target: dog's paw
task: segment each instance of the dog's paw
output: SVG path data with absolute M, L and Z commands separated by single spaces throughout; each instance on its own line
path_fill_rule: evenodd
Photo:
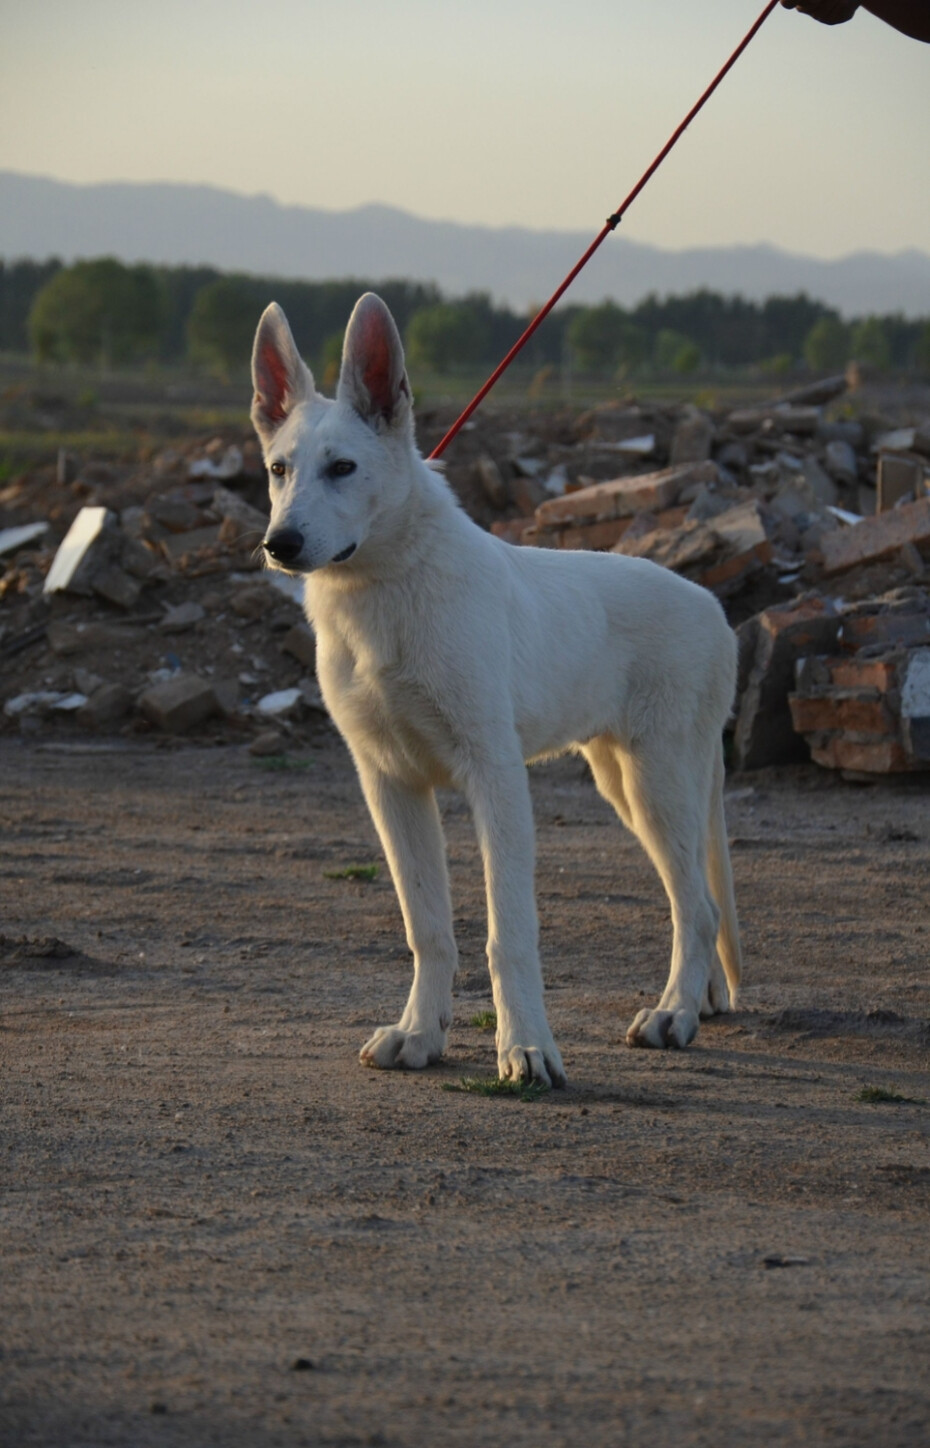
M 419 1031 L 403 1029 L 399 1026 L 379 1027 L 361 1050 L 359 1058 L 363 1065 L 380 1069 L 421 1069 L 439 1060 L 445 1050 L 446 1033 L 438 1028 L 434 1031 Z
M 661 1049 L 682 1049 L 688 1046 L 696 1036 L 698 1028 L 698 1013 L 690 1008 L 678 1008 L 671 1010 L 657 1008 L 650 1010 L 645 1009 L 639 1012 L 627 1031 L 626 1040 L 628 1046 Z
M 559 1088 L 566 1086 L 566 1076 L 560 1055 L 556 1046 L 552 1044 L 544 1049 L 540 1047 L 515 1045 L 499 1052 L 498 1059 L 499 1076 L 503 1080 L 518 1082 L 536 1082 L 543 1086 Z

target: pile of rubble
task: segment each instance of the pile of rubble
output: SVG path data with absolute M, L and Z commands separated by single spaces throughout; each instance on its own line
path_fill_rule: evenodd
M 80 730 L 175 735 L 197 731 L 202 739 L 243 737 L 259 752 L 279 753 L 289 740 L 325 724 L 325 711 L 314 676 L 315 640 L 302 615 L 300 586 L 279 574 L 264 572 L 260 547 L 268 516 L 256 503 L 266 498 L 266 484 L 259 457 L 222 441 L 186 459 L 171 453 L 140 469 L 91 468 L 70 479 L 67 459 L 59 459 L 57 486 L 62 503 L 55 522 L 71 521 L 58 547 L 40 546 L 52 528 L 47 520 L 0 529 L 0 596 L 3 726 L 32 734 Z M 0 497 L 23 508 L 25 494 L 40 492 L 47 504 L 57 495 L 42 475 L 11 485 Z M 66 502 L 76 494 L 80 502 L 76 512 Z
M 446 464 L 450 482 L 475 520 L 519 546 L 605 550 L 652 559 L 716 592 L 740 638 L 740 686 L 733 722 L 732 759 L 743 770 L 801 759 L 866 776 L 930 769 L 930 425 L 897 426 L 846 401 L 847 378 L 832 378 L 768 404 L 714 413 L 691 406 L 619 403 L 583 413 L 479 414 L 458 437 Z M 59 457 L 57 468 L 25 475 L 0 492 L 0 728 L 37 734 L 78 729 L 244 738 L 272 753 L 326 725 L 314 674 L 314 639 L 302 618 L 298 588 L 282 576 L 262 571 L 260 544 L 267 516 L 265 477 L 254 440 L 227 436 L 120 470 Z M 420 443 L 427 452 L 450 419 L 439 414 L 420 416 Z

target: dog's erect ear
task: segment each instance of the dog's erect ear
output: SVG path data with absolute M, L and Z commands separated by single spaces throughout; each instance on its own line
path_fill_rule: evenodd
M 277 303 L 271 303 L 261 317 L 255 337 L 252 359 L 252 373 L 254 393 L 251 415 L 256 430 L 263 441 L 268 440 L 297 404 L 315 392 L 312 375 L 299 355 L 285 315 Z
M 396 427 L 406 422 L 410 414 L 410 389 L 406 374 L 402 344 L 394 321 L 384 302 L 373 293 L 366 293 L 357 301 L 346 331 L 337 397 L 347 402 L 367 421 L 376 427 L 386 425 Z

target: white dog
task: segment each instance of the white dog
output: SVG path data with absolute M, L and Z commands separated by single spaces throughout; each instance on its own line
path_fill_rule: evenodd
M 452 989 L 457 960 L 443 838 L 434 789 L 453 785 L 470 803 L 483 858 L 489 914 L 488 958 L 497 1018 L 497 1051 L 500 1076 L 563 1085 L 566 1076 L 544 1009 L 534 890 L 534 831 L 525 761 L 574 749 L 587 758 L 599 789 L 646 848 L 670 898 L 674 935 L 669 980 L 656 1009 L 640 1011 L 627 1032 L 629 1045 L 685 1047 L 696 1034 L 699 1016 L 727 1010 L 740 977 L 740 949 L 722 800 L 721 733 L 735 689 L 735 639 L 711 594 L 648 562 L 600 553 L 564 553 L 511 545 L 485 533 L 464 514 L 441 475 L 417 453 L 402 346 L 391 315 L 378 296 L 365 294 L 349 321 L 336 400 L 318 395 L 279 306 L 271 304 L 261 318 L 253 348 L 254 419 L 269 472 L 272 510 L 264 547 L 273 565 L 306 577 L 306 609 L 318 640 L 318 678 L 327 705 L 351 751 L 398 893 L 414 964 L 413 988 L 398 1024 L 380 1027 L 360 1052 L 366 1066 L 422 1068 L 442 1056 L 453 1012 Z

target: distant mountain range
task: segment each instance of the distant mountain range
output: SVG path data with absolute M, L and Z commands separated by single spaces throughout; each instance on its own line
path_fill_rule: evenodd
M 482 290 L 520 310 L 545 300 L 587 247 L 602 223 L 595 217 L 590 233 L 483 227 L 422 219 L 386 205 L 368 205 L 342 212 L 282 205 L 265 195 L 247 197 L 211 186 L 117 182 L 82 186 L 0 170 L 0 257 L 68 260 L 106 255 L 170 265 L 200 264 L 282 278 L 317 280 L 353 277 L 373 281 L 392 277 L 436 283 L 449 297 Z M 846 316 L 900 312 L 910 317 L 930 315 L 930 254 L 913 249 L 890 255 L 862 251 L 829 261 L 793 254 L 765 244 L 670 251 L 626 240 L 619 231 L 607 240 L 571 289 L 567 299 L 590 304 L 609 297 L 629 307 L 652 291 L 662 296 L 704 288 L 753 300 L 802 292 L 838 308 Z

